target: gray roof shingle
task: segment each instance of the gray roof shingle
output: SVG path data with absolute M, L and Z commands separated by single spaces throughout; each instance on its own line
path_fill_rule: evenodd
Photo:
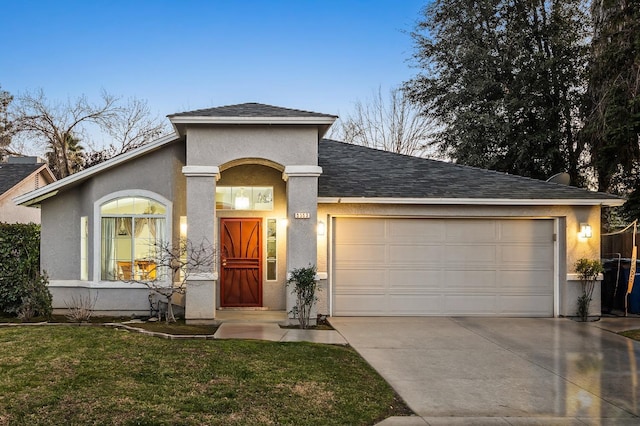
M 2 195 L 31 174 L 45 165 L 41 163 L 37 164 L 20 164 L 0 163 L 0 195 Z
M 397 154 L 331 140 L 323 139 L 319 144 L 319 164 L 323 170 L 318 183 L 318 197 L 422 198 L 512 199 L 517 200 L 540 199 L 544 200 L 563 199 L 582 199 L 586 200 L 619 199 L 614 196 L 573 187 L 487 170 L 440 161 Z
M 244 103 L 242 104 L 230 105 L 184 112 L 177 113 L 169 115 L 168 117 L 178 117 L 182 116 L 195 117 L 298 117 L 317 117 L 336 118 L 338 116 L 308 111 L 280 107 L 257 103 Z

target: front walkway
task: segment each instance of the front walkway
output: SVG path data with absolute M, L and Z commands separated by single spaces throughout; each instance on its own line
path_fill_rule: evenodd
M 418 416 L 389 418 L 380 424 L 386 425 L 454 425 L 458 424 L 543 425 L 605 424 L 624 425 L 640 425 L 640 343 L 615 334 L 611 330 L 640 328 L 640 319 L 609 318 L 589 323 L 580 323 L 565 319 L 477 318 L 412 317 L 408 318 L 334 318 L 330 322 L 346 339 L 395 389 Z
M 335 330 L 305 330 L 289 328 L 283 328 L 279 325 L 287 323 L 287 314 L 283 311 L 220 310 L 216 312 L 216 320 L 222 322 L 214 335 L 214 339 L 253 339 L 286 342 L 304 341 L 327 344 L 347 345 L 346 340 Z

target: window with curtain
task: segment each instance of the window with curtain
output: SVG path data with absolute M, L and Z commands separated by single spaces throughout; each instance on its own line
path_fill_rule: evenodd
M 157 276 L 155 257 L 167 240 L 166 231 L 166 206 L 152 199 L 141 197 L 124 197 L 105 202 L 101 207 L 101 279 L 107 281 L 141 281 L 154 280 Z

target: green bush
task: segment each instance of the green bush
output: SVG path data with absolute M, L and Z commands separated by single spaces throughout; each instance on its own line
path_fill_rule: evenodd
M 577 314 L 582 321 L 587 321 L 588 317 L 590 303 L 591 303 L 596 281 L 600 273 L 604 271 L 603 265 L 600 261 L 581 258 L 575 263 L 575 270 L 581 282 L 582 290 L 582 294 L 578 298 L 577 307 L 578 305 Z
M 300 328 L 305 329 L 309 327 L 311 313 L 313 305 L 317 299 L 316 293 L 318 290 L 318 284 L 316 280 L 316 274 L 317 270 L 315 265 L 308 266 L 310 267 L 293 269 L 290 273 L 290 278 L 287 282 L 287 286 L 292 286 L 292 292 L 296 297 L 296 303 L 291 312 L 299 321 Z
M 35 224 L 12 224 L 0 223 L 0 312 L 7 314 L 18 315 L 22 318 L 27 319 L 34 316 L 50 316 L 52 311 L 51 304 L 51 295 L 47 287 L 48 281 L 46 275 L 40 273 L 40 226 Z

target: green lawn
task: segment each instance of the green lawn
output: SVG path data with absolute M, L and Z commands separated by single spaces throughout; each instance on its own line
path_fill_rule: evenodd
M 258 424 L 371 425 L 391 415 L 405 415 L 411 413 L 388 385 L 351 348 L 307 343 L 286 343 L 233 340 L 166 340 L 106 327 L 44 326 L 11 327 L 0 327 L 0 425 L 77 424 L 164 424 L 168 425 L 195 424 L 252 425 Z
M 619 334 L 626 337 L 636 340 L 639 340 L 640 342 L 640 330 L 631 330 L 627 331 L 621 332 Z

